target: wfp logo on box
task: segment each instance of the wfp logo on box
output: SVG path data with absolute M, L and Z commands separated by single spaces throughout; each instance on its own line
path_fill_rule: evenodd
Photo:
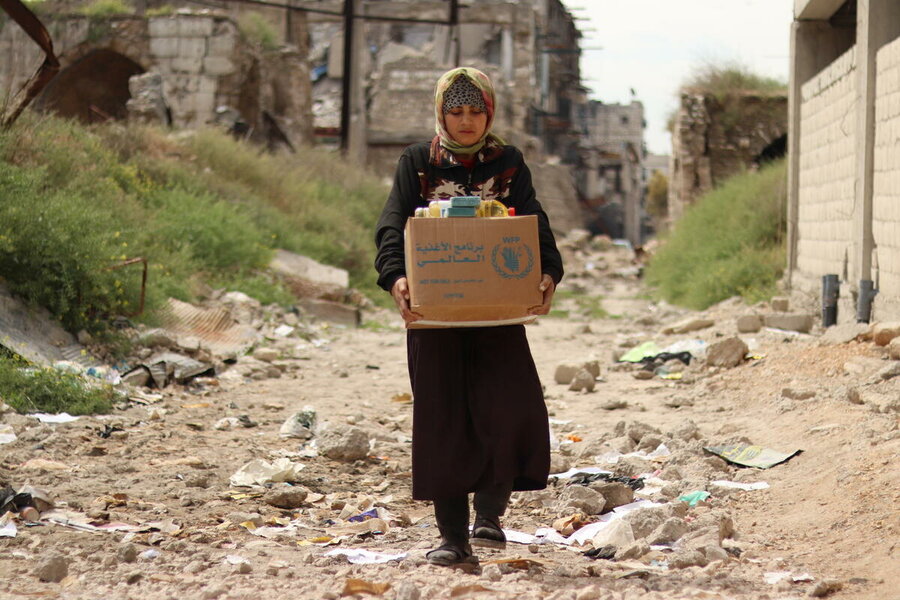
M 502 277 L 508 279 L 522 279 L 532 271 L 534 263 L 533 251 L 530 246 L 520 243 L 520 237 L 504 237 L 501 243 L 494 246 L 491 256 L 491 260 L 494 270 Z

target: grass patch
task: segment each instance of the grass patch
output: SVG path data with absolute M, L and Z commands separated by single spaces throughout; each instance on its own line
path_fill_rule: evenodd
M 676 224 L 648 265 L 646 279 L 664 299 L 671 303 L 695 309 L 703 309 L 717 302 L 736 295 L 750 302 L 767 299 L 774 295 L 785 265 L 785 238 L 786 168 L 783 159 L 755 173 L 745 173 L 731 178 L 718 188 L 700 198 Z
M 123 15 L 131 15 L 134 11 L 132 6 L 122 0 L 94 0 L 78 9 L 79 14 L 92 18 L 105 18 Z
M 0 359 L 0 398 L 20 413 L 46 412 L 51 413 L 67 412 L 73 415 L 82 415 L 111 412 L 116 395 L 110 385 L 87 383 L 80 376 L 56 370 L 51 368 L 29 367 L 22 360 L 4 356 Z
M 16 202 L 0 202 L 0 277 L 13 292 L 33 304 L 46 306 L 70 332 L 83 328 L 93 333 L 103 330 L 109 317 L 135 311 L 140 293 L 140 267 L 109 270 L 127 258 L 144 257 L 150 264 L 145 321 L 150 322 L 168 297 L 191 301 L 208 286 L 245 292 L 265 303 L 293 304 L 294 299 L 278 280 L 264 271 L 275 249 L 282 248 L 349 271 L 351 285 L 377 300 L 391 300 L 375 285 L 373 228 L 389 190 L 374 175 L 328 151 L 306 148 L 293 155 L 270 155 L 213 129 L 176 137 L 160 129 L 113 124 L 86 128 L 74 122 L 24 114 L 11 129 L 0 132 L 0 198 L 14 198 Z
M 273 26 L 264 16 L 257 12 L 246 12 L 239 17 L 237 22 L 239 30 L 248 41 L 259 46 L 265 50 L 276 50 L 279 46 L 279 42 L 278 35 Z

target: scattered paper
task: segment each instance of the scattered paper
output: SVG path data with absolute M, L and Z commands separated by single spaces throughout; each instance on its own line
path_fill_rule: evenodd
M 69 423 L 77 420 L 81 417 L 73 416 L 65 412 L 57 414 L 35 413 L 28 416 L 37 418 L 41 423 Z
M 785 453 L 755 445 L 737 444 L 732 445 L 703 447 L 706 451 L 716 455 L 731 463 L 755 468 L 766 469 L 786 461 L 802 452 L 802 450 L 795 450 L 789 453 Z
M 403 560 L 407 555 L 407 553 L 391 554 L 376 552 L 360 549 L 334 549 L 324 554 L 324 556 L 331 556 L 342 555 L 346 556 L 349 562 L 353 564 L 380 564 L 389 562 L 395 560 Z
M 602 473 L 607 474 L 611 474 L 611 472 L 597 467 L 580 467 L 576 468 L 572 468 L 562 473 L 548 475 L 550 479 L 567 479 L 579 474 L 598 474 Z
M 295 328 L 291 326 L 287 325 L 281 325 L 275 329 L 273 333 L 277 337 L 285 337 L 289 336 L 293 332 Z
M 766 482 L 743 483 L 724 480 L 718 480 L 710 482 L 710 485 L 724 488 L 737 489 L 747 491 L 767 489 L 771 486 Z
M 0 537 L 17 537 L 17 527 L 15 523 L 11 520 L 10 520 L 0 525 Z
M 2 424 L 0 427 L 0 444 L 6 444 L 15 441 L 17 437 L 13 428 L 13 427 L 7 424 Z
M 786 571 L 780 571 L 778 572 L 767 572 L 762 575 L 765 582 L 771 585 L 775 585 L 784 580 L 789 579 L 794 583 L 813 582 L 815 578 L 808 573 L 793 575 L 792 572 Z
M 250 561 L 246 558 L 242 556 L 238 555 L 226 555 L 225 562 L 232 565 L 237 565 L 247 563 L 245 564 L 250 564 Z
M 244 486 L 263 485 L 267 483 L 288 482 L 298 481 L 300 472 L 305 466 L 300 463 L 295 463 L 286 458 L 279 458 L 271 463 L 265 460 L 257 459 L 246 464 L 231 476 L 230 481 L 231 486 Z

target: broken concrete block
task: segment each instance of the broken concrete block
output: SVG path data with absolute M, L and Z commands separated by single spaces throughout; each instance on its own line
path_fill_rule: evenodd
M 651 545 L 658 544 L 663 544 L 674 543 L 684 535 L 688 530 L 688 526 L 682 519 L 673 517 L 667 519 L 660 525 L 648 536 L 647 540 Z
M 599 493 L 587 487 L 579 485 L 569 485 L 560 495 L 556 506 L 557 512 L 564 513 L 572 509 L 582 512 L 588 515 L 600 514 L 605 505 L 605 498 Z
M 300 508 L 303 504 L 308 494 L 308 490 L 302 487 L 296 486 L 287 486 L 283 487 L 277 487 L 268 491 L 262 499 L 268 505 L 280 508 L 291 509 Z
M 864 323 L 846 323 L 828 327 L 825 332 L 819 339 L 820 344 L 834 345 L 844 344 L 860 338 L 867 332 L 870 326 Z
M 766 315 L 764 319 L 765 326 L 773 328 L 804 333 L 808 333 L 812 328 L 813 324 L 813 316 L 805 313 L 779 313 L 775 314 Z
M 308 257 L 284 250 L 278 249 L 268 267 L 278 274 L 290 278 L 302 279 L 316 285 L 345 289 L 349 287 L 349 275 L 346 270 L 322 264 Z
M 737 319 L 736 323 L 737 329 L 739 333 L 753 333 L 757 332 L 762 328 L 763 320 L 759 315 L 743 315 Z
M 814 390 L 798 389 L 788 387 L 782 389 L 781 395 L 786 398 L 796 400 L 804 400 L 812 398 L 816 396 L 816 392 Z
M 738 365 L 742 363 L 748 350 L 747 346 L 739 337 L 733 337 L 711 344 L 707 352 L 706 365 L 730 368 Z
M 595 387 L 595 379 L 593 375 L 585 369 L 580 369 L 576 374 L 571 384 L 568 389 L 571 391 L 580 391 L 593 392 Z
M 279 351 L 273 348 L 258 348 L 253 351 L 252 355 L 254 359 L 268 363 L 270 363 L 278 359 L 280 355 Z
M 883 323 L 877 323 L 872 326 L 872 338 L 875 344 L 881 346 L 886 346 L 895 338 L 900 337 L 900 322 L 887 322 Z
M 604 512 L 609 512 L 616 508 L 630 503 L 634 501 L 634 490 L 627 485 L 617 482 L 597 482 L 588 486 L 593 490 L 599 492 L 605 498 Z
M 329 458 L 342 461 L 351 461 L 363 459 L 368 456 L 370 444 L 368 435 L 362 430 L 354 426 L 332 425 L 318 433 L 317 446 L 320 454 Z
M 573 380 L 580 369 L 578 365 L 570 363 L 564 363 L 558 365 L 555 370 L 554 379 L 558 384 L 570 384 Z
M 666 335 L 673 334 L 682 334 L 707 328 L 714 325 L 714 321 L 710 319 L 694 317 L 691 317 L 677 322 L 663 328 L 661 332 Z
M 335 302 L 307 298 L 300 301 L 300 304 L 306 312 L 318 318 L 329 322 L 348 326 L 349 327 L 358 327 L 361 321 L 361 316 L 359 308 L 352 306 Z
M 68 560 L 63 556 L 59 554 L 53 554 L 41 560 L 35 570 L 35 574 L 40 581 L 57 583 L 63 580 L 68 574 Z
M 143 387 L 149 384 L 151 377 L 150 369 L 142 365 L 135 368 L 121 376 L 122 383 L 137 387 Z

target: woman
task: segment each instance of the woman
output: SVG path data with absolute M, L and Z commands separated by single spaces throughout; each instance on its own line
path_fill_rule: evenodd
M 512 491 L 545 488 L 549 469 L 549 430 L 542 390 L 522 325 L 496 327 L 407 330 L 408 368 L 414 397 L 413 442 L 413 499 L 432 500 L 442 543 L 426 555 L 429 562 L 445 566 L 473 559 L 471 545 L 502 547 L 506 541 L 500 523 Z M 538 215 L 543 303 L 531 309 L 532 314 L 548 314 L 555 287 L 563 275 L 562 262 L 546 215 L 537 201 L 530 174 L 520 151 L 491 133 L 495 110 L 494 90 L 486 74 L 472 68 L 454 68 L 437 81 L 435 96 L 436 135 L 432 141 L 409 146 L 399 159 L 393 187 L 378 224 L 376 233 L 378 284 L 390 292 L 406 324 L 420 317 L 410 310 L 408 284 L 405 271 L 403 237 L 405 223 L 418 207 L 427 206 L 430 200 L 474 195 L 486 200 L 498 200 L 522 215 Z M 468 493 L 474 493 L 475 518 L 470 538 Z

